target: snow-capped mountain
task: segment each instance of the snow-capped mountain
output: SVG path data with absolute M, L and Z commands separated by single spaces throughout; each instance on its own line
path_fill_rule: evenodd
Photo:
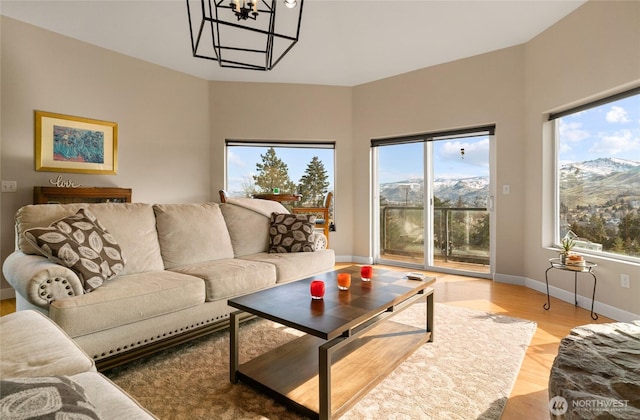
M 489 178 L 485 176 L 480 177 L 475 177 L 455 179 L 451 179 L 439 178 L 434 181 L 434 193 L 436 197 L 442 201 L 449 201 L 453 206 L 460 200 L 466 205 L 475 206 L 484 206 L 489 192 Z M 398 204 L 407 204 L 418 205 L 422 203 L 422 198 L 424 187 L 424 183 L 422 179 L 414 179 L 393 183 L 382 184 L 380 189 L 381 197 L 389 203 Z
M 434 195 L 442 201 L 448 201 L 455 206 L 457 202 L 461 201 L 463 205 L 474 206 L 485 206 L 487 197 L 489 194 L 489 176 L 474 177 L 457 179 L 438 179 L 434 180 Z
M 640 193 L 640 162 L 617 158 L 600 158 L 594 160 L 563 165 L 560 171 L 560 187 L 567 200 L 573 204 L 587 204 L 602 205 L 605 201 L 621 197 L 626 197 L 637 200 Z M 442 202 L 449 202 L 450 206 L 455 206 L 460 202 L 467 206 L 482 207 L 486 205 L 486 199 L 489 194 L 489 177 L 477 177 L 450 179 L 439 178 L 434 181 L 434 195 Z M 400 182 L 381 184 L 381 198 L 387 203 L 394 205 L 421 205 L 424 187 L 423 179 L 411 179 Z
M 564 205 L 571 209 L 581 206 L 589 205 L 596 206 L 603 206 L 608 202 L 615 202 L 620 199 L 635 200 L 640 199 L 640 162 L 614 158 L 600 158 L 595 160 L 564 165 L 561 169 L 560 185 L 561 199 Z
M 623 172 L 640 167 L 640 162 L 617 158 L 599 158 L 594 160 L 582 162 L 575 162 L 563 165 L 560 170 L 561 174 L 561 178 L 572 177 L 582 180 L 589 180 L 608 176 L 614 173 Z

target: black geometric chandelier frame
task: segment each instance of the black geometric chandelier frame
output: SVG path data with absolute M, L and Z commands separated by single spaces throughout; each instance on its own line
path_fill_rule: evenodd
M 298 41 L 304 0 L 284 0 L 288 7 L 297 3 L 299 10 L 284 8 L 276 19 L 277 0 L 248 0 L 248 5 L 242 0 L 186 0 L 193 56 L 216 61 L 222 67 L 264 71 L 268 71 L 274 68 Z

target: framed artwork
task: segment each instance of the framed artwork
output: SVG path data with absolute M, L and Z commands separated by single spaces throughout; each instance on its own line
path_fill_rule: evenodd
M 36 171 L 81 173 L 92 174 L 117 174 L 117 123 L 39 111 L 35 111 L 35 165 Z

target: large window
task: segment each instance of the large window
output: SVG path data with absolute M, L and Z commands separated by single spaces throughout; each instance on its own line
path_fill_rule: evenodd
M 301 201 L 294 204 L 298 207 L 319 207 L 323 205 L 326 195 L 334 189 L 334 162 L 335 142 L 292 142 L 227 140 L 226 145 L 226 191 L 232 197 L 249 197 L 257 193 L 270 193 L 276 189 L 281 193 L 301 194 Z
M 575 239 L 577 251 L 612 254 L 622 259 L 640 260 L 640 87 L 617 95 L 549 116 L 555 125 L 556 167 L 556 244 L 567 236 Z

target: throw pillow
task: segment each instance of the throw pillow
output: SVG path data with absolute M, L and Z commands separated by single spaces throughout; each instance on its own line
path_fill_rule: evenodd
M 125 262 L 121 249 L 115 238 L 111 235 L 97 218 L 87 209 L 81 209 L 74 215 L 60 220 L 51 224 L 74 239 L 80 244 L 89 247 L 99 253 L 100 255 L 108 265 L 102 269 L 105 276 L 105 280 L 109 280 L 123 271 Z
M 271 215 L 269 232 L 270 236 L 270 244 L 269 253 L 315 252 L 315 238 L 314 229 L 316 216 L 312 215 L 280 213 L 272 213 Z
M 82 386 L 67 377 L 61 376 L 22 378 L 4 379 L 0 381 L 0 418 L 13 419 L 26 419 L 30 418 L 47 419 L 99 419 L 96 409 L 89 401 Z
M 83 285 L 84 290 L 88 292 L 102 285 L 105 278 L 102 273 L 102 265 L 104 261 L 99 254 L 90 248 L 82 246 L 54 227 L 49 227 L 45 228 L 34 228 L 30 229 L 25 232 L 25 239 L 51 261 L 69 268 L 76 273 Z
M 80 279 L 86 292 L 90 292 L 103 284 L 104 280 L 109 280 L 123 271 L 125 264 L 121 249 L 116 240 L 106 230 L 93 214 L 86 209 L 80 209 L 77 213 L 52 223 L 49 227 L 28 229 L 24 234 L 27 241 L 53 262 L 63 265 L 73 270 Z

